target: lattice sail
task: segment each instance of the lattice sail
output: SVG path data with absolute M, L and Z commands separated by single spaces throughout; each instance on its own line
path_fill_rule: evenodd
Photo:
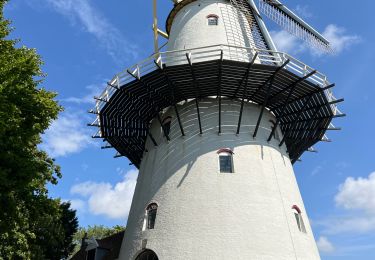
M 251 30 L 251 37 L 253 38 L 255 46 L 254 47 L 258 49 L 260 49 L 267 50 L 271 48 L 267 45 L 266 41 L 263 36 L 254 16 L 253 10 L 251 10 L 251 8 L 247 0 L 230 0 L 231 3 L 234 8 L 243 13 L 247 20 Z
M 269 18 L 275 22 L 285 30 L 291 34 L 303 40 L 311 46 L 319 49 L 325 52 L 332 52 L 332 48 L 330 47 L 330 43 L 321 35 L 317 32 L 310 26 L 303 21 L 302 19 L 298 18 L 295 14 L 285 7 L 278 1 L 274 0 L 259 0 L 259 10 Z

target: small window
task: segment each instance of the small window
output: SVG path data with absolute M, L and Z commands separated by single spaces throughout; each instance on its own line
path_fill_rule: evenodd
M 164 134 L 169 136 L 171 125 L 172 119 L 173 118 L 169 116 L 165 118 L 164 118 L 162 122 L 164 130 Z
M 158 205 L 155 203 L 153 203 L 149 205 L 146 210 L 146 225 L 147 229 L 154 229 L 156 217 Z
M 302 213 L 298 206 L 295 205 L 291 208 L 294 210 L 294 213 L 297 225 L 299 230 L 304 233 L 307 233 L 303 219 L 302 214 Z
M 218 21 L 219 17 L 216 15 L 212 14 L 207 16 L 208 24 L 210 26 L 216 26 L 218 25 Z
M 221 173 L 233 173 L 233 157 L 232 159 L 233 152 L 229 149 L 222 149 L 218 151 L 219 159 L 219 168 Z

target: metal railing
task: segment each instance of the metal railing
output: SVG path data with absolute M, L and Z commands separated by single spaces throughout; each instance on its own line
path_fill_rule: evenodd
M 158 69 L 162 68 L 163 64 L 170 66 L 188 64 L 186 56 L 188 54 L 194 64 L 195 63 L 213 60 L 219 60 L 222 54 L 224 60 L 246 61 L 250 62 L 256 53 L 258 54 L 255 63 L 279 66 L 289 59 L 289 64 L 284 68 L 298 76 L 302 77 L 307 75 L 315 70 L 297 59 L 283 52 L 244 47 L 231 45 L 214 45 L 189 49 L 170 51 L 160 52 L 119 73 L 113 77 L 99 97 L 96 97 L 96 103 L 95 108 L 91 112 L 98 115 L 94 123 L 100 125 L 99 114 L 105 103 L 108 102 L 113 93 L 122 86 L 133 81 L 135 77 L 139 78 Z M 330 84 L 326 76 L 319 72 L 317 72 L 307 79 L 323 89 Z M 329 102 L 336 100 L 331 89 L 324 90 Z M 334 115 L 342 114 L 335 104 L 330 105 Z M 97 135 L 101 136 L 100 130 Z

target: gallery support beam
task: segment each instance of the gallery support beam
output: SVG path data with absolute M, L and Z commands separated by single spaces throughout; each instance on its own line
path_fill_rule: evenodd
M 157 65 L 164 76 L 168 84 L 168 85 L 172 100 L 172 105 L 174 108 L 175 112 L 178 122 L 182 136 L 185 136 L 184 129 L 181 120 L 180 115 L 178 110 L 177 105 L 175 94 L 175 84 L 172 82 L 167 73 L 166 66 L 164 63 L 162 67 L 159 67 L 158 63 L 155 62 L 156 66 Z
M 317 73 L 317 71 L 315 70 L 311 72 L 303 77 L 302 77 L 298 79 L 294 82 L 285 88 L 281 90 L 275 94 L 271 97 L 270 98 L 270 102 L 271 102 L 279 96 L 285 92 L 291 89 L 293 89 L 294 90 L 296 86 L 305 80 Z M 290 91 L 289 92 L 290 94 Z M 286 104 L 287 106 L 287 103 Z
M 284 90 L 290 89 L 289 90 L 289 92 L 284 104 L 281 110 L 281 113 L 277 118 L 275 125 L 274 125 L 270 134 L 267 140 L 269 142 L 272 138 L 280 122 L 280 121 L 284 114 L 288 103 L 294 91 L 294 90 L 298 85 L 298 84 L 315 74 L 317 72 L 316 70 L 299 79 L 285 89 Z M 281 90 L 278 94 L 273 97 L 274 98 L 282 92 Z M 272 98 L 271 99 L 272 101 Z
M 272 87 L 273 83 L 274 80 L 277 75 L 290 61 L 291 60 L 286 60 L 284 63 L 284 64 L 277 68 L 270 78 L 267 80 L 263 86 L 263 87 L 267 85 L 268 85 L 267 90 L 266 97 L 264 98 L 260 113 L 256 124 L 255 130 L 253 134 L 253 138 L 255 138 L 257 135 L 259 128 L 263 115 L 266 106 L 267 106 L 269 98 L 270 91 Z M 260 89 L 259 87 L 258 91 Z M 255 94 L 252 95 L 255 96 Z
M 253 56 L 252 60 L 249 62 L 245 72 L 232 97 L 232 98 L 236 98 L 238 93 L 238 92 L 245 81 L 246 80 L 248 79 L 250 72 L 259 54 L 257 51 Z
M 191 57 L 191 53 L 186 53 L 187 60 L 190 67 L 192 79 L 193 79 L 193 83 L 195 88 L 195 102 L 196 106 L 197 114 L 198 121 L 200 134 L 202 134 L 203 133 L 202 128 L 200 114 L 198 98 L 200 97 L 200 89 L 196 79 L 192 62 Z
M 340 131 L 343 129 L 340 127 L 331 127 L 321 128 L 311 127 L 309 128 L 303 128 L 293 129 L 293 133 L 298 133 L 302 131 L 310 132 L 316 130 L 316 129 L 326 131 L 324 132 L 329 131 Z
M 338 99 L 326 103 L 315 105 L 310 107 L 306 107 L 305 105 L 299 110 L 293 112 L 287 113 L 289 114 L 284 114 L 282 118 L 289 117 L 287 116 L 292 116 L 301 112 L 305 112 L 309 111 L 318 107 L 322 107 L 335 104 L 340 103 L 344 101 L 344 99 Z M 309 99 L 312 97 L 311 95 Z
M 281 147 L 284 143 L 289 134 L 292 130 L 296 127 L 294 126 L 298 124 L 296 123 L 289 127 L 288 129 L 284 134 L 282 139 L 279 144 L 279 147 Z M 299 120 L 303 113 L 305 108 L 306 108 L 312 99 L 313 97 L 313 95 L 312 94 L 304 104 L 303 106 L 296 117 L 296 120 Z
M 336 85 L 335 84 L 331 84 L 320 89 L 319 85 L 315 91 L 308 94 L 302 96 L 289 102 L 287 105 L 291 105 L 301 101 L 302 100 L 311 96 L 313 96 L 320 93 L 324 92 L 324 91 L 332 88 Z M 278 108 L 271 109 L 271 112 L 276 112 L 274 111 Z
M 245 80 L 245 83 L 243 91 L 242 96 L 241 104 L 239 117 L 236 134 L 238 135 L 240 132 L 241 123 L 242 119 L 243 110 L 245 97 L 247 94 L 248 81 L 250 72 L 253 65 L 255 61 L 258 56 L 258 53 L 256 52 L 252 60 L 249 64 L 246 72 L 244 78 L 243 78 L 241 83 L 239 86 L 239 87 L 241 86 L 243 81 Z
M 165 127 L 160 117 L 159 113 L 157 113 L 157 119 L 162 129 L 164 135 L 169 142 L 170 140 L 170 138 L 167 132 L 166 131 Z
M 284 123 L 286 124 L 298 122 L 315 121 L 318 120 L 331 119 L 335 118 L 344 117 L 347 115 L 345 114 L 339 114 L 337 115 L 333 115 L 325 116 L 315 117 L 304 119 L 299 120 L 295 121 L 290 121 Z M 316 109 L 320 109 L 322 107 L 319 107 Z
M 294 148 L 293 149 L 293 150 L 298 151 L 302 149 L 306 144 L 308 141 L 306 137 L 304 139 L 303 137 L 310 132 L 306 131 L 300 131 L 302 132 L 298 132 L 297 137 L 294 139 L 296 140 L 288 149 Z M 318 127 L 319 122 L 317 121 L 312 120 L 310 121 L 309 121 L 307 126 L 305 127 Z M 313 113 L 312 117 L 315 117 L 319 114 L 320 108 L 316 108 Z M 296 142 L 298 142 L 298 140 L 304 140 L 301 142 L 303 143 L 298 146 L 297 146 Z M 296 158 L 298 158 L 302 155 L 303 151 L 299 154 L 298 155 Z M 296 122 L 296 123 L 300 121 L 298 120 L 294 121 Z M 316 132 L 317 131 L 315 131 L 314 136 Z

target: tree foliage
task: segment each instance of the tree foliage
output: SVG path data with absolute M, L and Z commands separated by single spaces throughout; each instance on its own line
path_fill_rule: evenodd
M 80 243 L 82 238 L 87 234 L 87 237 L 90 238 L 101 239 L 103 238 L 122 231 L 125 230 L 125 226 L 116 225 L 112 227 L 106 227 L 102 225 L 98 225 L 90 226 L 90 224 L 87 228 L 81 227 L 78 230 L 74 235 L 74 240 L 76 243 Z
M 57 212 L 54 211 L 55 207 L 52 206 L 48 208 L 50 212 L 42 214 L 36 225 L 39 229 L 35 230 L 36 236 L 36 242 L 32 251 L 34 256 L 33 259 L 38 255 L 38 259 L 58 259 L 65 258 L 70 255 L 74 248 L 73 239 L 73 235 L 77 232 L 78 226 L 78 222 L 75 210 L 70 209 L 70 202 L 59 203 Z M 49 199 L 48 203 L 56 202 L 56 200 Z
M 17 47 L 20 41 L 9 39 L 10 30 L 10 22 L 4 19 L 3 10 L 6 0 L 0 0 L 0 258 L 11 259 L 61 259 L 59 258 L 48 258 L 48 253 L 46 248 L 54 246 L 58 248 L 64 247 L 64 242 L 67 238 L 66 233 L 74 233 L 77 226 L 75 212 L 69 209 L 69 204 L 48 198 L 47 183 L 57 184 L 57 179 L 61 177 L 60 169 L 44 151 L 39 150 L 38 146 L 41 142 L 41 135 L 58 115 L 61 108 L 54 99 L 56 94 L 39 87 L 44 76 L 41 70 L 42 61 L 34 49 L 23 47 Z M 61 249 L 64 253 L 70 249 Z

